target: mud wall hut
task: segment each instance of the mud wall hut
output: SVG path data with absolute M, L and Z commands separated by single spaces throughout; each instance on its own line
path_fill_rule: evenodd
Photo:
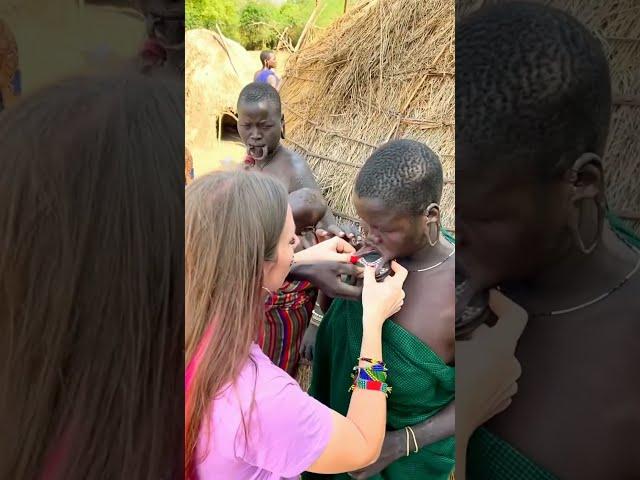
M 185 65 L 185 120 L 186 144 L 190 149 L 205 152 L 211 152 L 217 141 L 218 123 L 224 114 L 234 114 L 238 97 L 242 88 L 252 81 L 253 74 L 257 67 L 254 58 L 238 43 L 215 32 L 204 29 L 194 29 L 186 32 L 185 37 L 186 60 Z

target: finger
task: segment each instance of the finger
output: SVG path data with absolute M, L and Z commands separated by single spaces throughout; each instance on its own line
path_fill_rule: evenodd
M 348 252 L 350 253 L 336 253 L 332 255 L 331 255 L 330 259 L 333 261 L 338 262 L 342 264 L 348 264 L 353 266 L 351 263 L 352 252 Z
M 345 232 L 336 225 L 331 225 L 326 229 L 332 234 L 340 237 L 344 237 L 345 236 Z
M 338 263 L 337 274 L 342 274 L 354 276 L 361 276 L 363 272 L 363 268 L 357 266 L 350 263 Z
M 508 398 L 498 405 L 495 410 L 492 416 L 494 416 L 502 412 L 508 408 L 511 404 L 513 399 L 509 398 Z
M 364 270 L 364 283 L 365 289 L 368 285 L 372 285 L 376 283 L 375 275 L 375 269 L 374 267 L 366 266 Z
M 391 268 L 394 272 L 394 276 L 391 278 L 402 285 L 406 279 L 408 275 L 408 271 L 402 266 L 394 260 L 391 263 Z
M 498 321 L 494 327 L 501 331 L 504 336 L 514 341 L 518 340 L 526 327 L 528 316 L 525 310 L 500 292 L 492 288 L 490 294 L 489 305 L 492 311 L 500 318 L 507 321 Z
M 337 240 L 336 251 L 342 253 L 348 253 L 350 254 L 355 252 L 355 248 L 350 244 L 342 238 L 338 238 Z
M 347 299 L 352 300 L 357 300 L 361 298 L 362 294 L 362 286 L 353 285 L 349 285 L 339 281 L 339 285 L 335 287 L 333 294 L 329 296 Z
M 323 229 L 316 229 L 315 232 L 317 237 L 326 240 L 327 238 L 331 237 L 330 233 Z

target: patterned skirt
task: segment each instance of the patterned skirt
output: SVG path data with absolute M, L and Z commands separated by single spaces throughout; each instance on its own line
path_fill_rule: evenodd
M 300 360 L 300 345 L 313 310 L 317 295 L 317 290 L 307 281 L 285 282 L 283 287 L 271 296 L 266 302 L 264 330 L 259 341 L 260 346 L 268 357 L 278 366 L 295 378 Z

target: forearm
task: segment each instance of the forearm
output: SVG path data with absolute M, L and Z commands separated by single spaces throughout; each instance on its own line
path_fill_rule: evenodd
M 442 410 L 432 417 L 419 424 L 417 424 L 411 427 L 416 437 L 417 444 L 419 449 L 443 439 L 455 435 L 455 402 L 453 401 Z
M 350 403 L 347 418 L 355 424 L 365 440 L 366 445 L 375 446 L 376 450 L 371 452 L 371 463 L 379 456 L 385 433 L 386 423 L 386 395 L 378 391 L 371 391 L 357 388 L 353 391 Z M 381 327 L 366 327 L 367 321 L 365 320 L 360 356 L 373 359 L 382 360 Z M 369 365 L 365 362 L 360 362 L 361 368 Z
M 325 226 L 333 225 L 337 224 L 336 218 L 335 217 L 332 212 L 331 208 L 327 207 L 325 213 L 323 217 L 319 223 Z
M 310 280 L 311 274 L 311 269 L 309 265 L 294 264 L 291 268 L 287 278 L 289 280 L 295 281 Z

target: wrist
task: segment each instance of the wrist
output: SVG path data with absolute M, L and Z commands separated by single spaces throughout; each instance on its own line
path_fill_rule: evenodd
M 294 253 L 293 258 L 294 265 L 307 265 L 311 263 L 313 263 L 309 261 L 308 254 L 304 253 L 309 251 L 308 250 L 301 250 L 303 251 L 296 252 Z
M 364 308 L 363 311 L 363 325 L 366 327 L 376 327 L 381 329 L 384 322 L 386 320 L 382 314 L 378 311 Z
M 392 444 L 392 449 L 394 461 L 406 456 L 406 450 L 407 452 L 406 443 L 406 433 L 405 429 L 393 431 Z M 387 432 L 388 434 L 392 432 Z

